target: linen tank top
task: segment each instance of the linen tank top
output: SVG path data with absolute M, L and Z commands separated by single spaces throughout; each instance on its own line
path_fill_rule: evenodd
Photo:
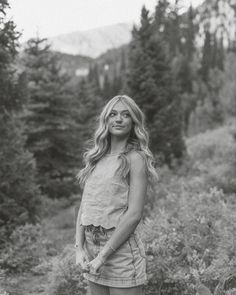
M 121 217 L 127 209 L 128 205 L 128 201 L 129 187 L 128 183 L 119 176 L 114 173 L 119 166 L 121 162 L 118 154 L 114 155 L 107 155 L 100 159 L 86 181 L 83 192 L 81 206 L 81 215 L 80 224 L 85 225 L 92 224 L 96 226 L 100 225 L 106 229 L 116 227 Z

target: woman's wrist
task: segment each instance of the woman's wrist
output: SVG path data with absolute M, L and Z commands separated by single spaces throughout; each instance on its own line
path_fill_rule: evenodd
M 101 264 L 105 264 L 105 260 L 101 253 L 102 252 L 98 253 L 97 257 L 101 262 Z

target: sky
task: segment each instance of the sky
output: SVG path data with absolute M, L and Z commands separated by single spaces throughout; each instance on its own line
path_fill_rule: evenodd
M 37 34 L 40 37 L 50 37 L 72 32 L 77 31 L 84 31 L 99 27 L 126 22 L 138 23 L 140 18 L 140 12 L 143 5 L 144 5 L 153 13 L 157 0 L 65 0 L 8 0 L 11 7 L 7 15 L 16 23 L 18 31 L 22 33 L 21 41 L 25 41 L 31 37 L 35 37 Z M 188 6 L 191 2 L 193 6 L 196 6 L 203 2 L 203 0 L 181 0 L 181 4 L 184 6 Z

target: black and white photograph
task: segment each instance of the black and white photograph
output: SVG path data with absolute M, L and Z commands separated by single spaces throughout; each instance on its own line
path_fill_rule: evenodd
M 0 0 L 0 295 L 236 295 L 236 0 Z

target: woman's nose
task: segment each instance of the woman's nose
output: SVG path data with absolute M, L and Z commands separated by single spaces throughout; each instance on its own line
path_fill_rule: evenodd
M 117 114 L 116 119 L 117 123 L 118 122 L 122 121 L 122 117 L 121 114 Z

